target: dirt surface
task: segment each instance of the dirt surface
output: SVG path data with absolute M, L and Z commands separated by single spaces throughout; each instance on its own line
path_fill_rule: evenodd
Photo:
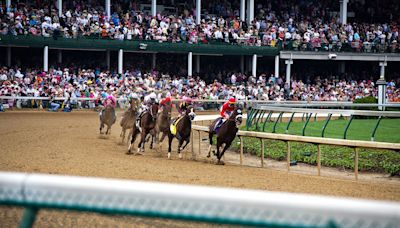
M 126 155 L 127 146 L 120 143 L 120 128 L 118 124 L 113 125 L 112 134 L 108 136 L 99 135 L 98 130 L 99 120 L 96 112 L 53 113 L 43 112 L 7 112 L 0 114 L 0 145 L 1 151 L 0 170 L 35 172 L 55 174 L 63 174 L 83 176 L 91 176 L 158 181 L 167 182 L 232 187 L 303 193 L 400 201 L 400 182 L 383 179 L 379 180 L 362 180 L 358 181 L 328 177 L 321 177 L 287 172 L 269 168 L 261 168 L 235 165 L 233 161 L 224 166 L 218 166 L 211 163 L 205 157 L 205 150 L 201 155 L 197 155 L 197 161 L 189 160 L 190 154 L 186 152 L 184 160 L 178 160 L 177 153 L 173 152 L 172 160 L 166 160 L 165 144 L 161 153 L 147 149 L 145 156 Z M 196 140 L 194 144 L 196 152 L 198 143 Z M 235 153 L 227 156 L 236 156 Z M 176 145 L 172 149 L 176 151 Z

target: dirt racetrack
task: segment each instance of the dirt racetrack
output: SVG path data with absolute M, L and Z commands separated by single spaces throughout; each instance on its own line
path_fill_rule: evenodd
M 99 124 L 97 112 L 89 112 L 55 113 L 23 111 L 0 113 L 0 149 L 1 153 L 0 166 L 0 171 L 18 171 L 85 176 L 92 176 L 156 181 L 191 184 L 220 186 L 303 193 L 387 200 L 400 201 L 400 181 L 358 181 L 298 174 L 266 168 L 247 167 L 230 164 L 219 166 L 213 164 L 185 159 L 179 160 L 174 148 L 172 160 L 166 160 L 166 145 L 162 154 L 146 149 L 147 153 L 143 156 L 126 155 L 127 145 L 120 145 L 120 134 L 119 118 L 113 127 L 111 135 L 106 137 L 99 136 L 98 129 Z M 205 157 L 205 151 L 201 156 Z

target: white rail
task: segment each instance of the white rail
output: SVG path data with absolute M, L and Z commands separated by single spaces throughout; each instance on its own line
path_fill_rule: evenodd
M 400 203 L 375 201 L 285 193 L 197 186 L 109 179 L 22 173 L 0 172 L 0 204 L 17 205 L 28 207 L 51 208 L 113 213 L 114 214 L 126 214 L 219 223 L 266 226 L 270 225 L 285 226 L 319 226 L 360 227 L 397 227 L 400 222 Z

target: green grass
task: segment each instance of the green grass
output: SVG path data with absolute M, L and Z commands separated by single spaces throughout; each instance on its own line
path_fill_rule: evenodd
M 365 171 L 384 172 L 393 175 L 400 175 L 400 151 L 368 149 L 359 149 L 359 171 Z M 337 146 L 321 145 L 321 163 L 323 166 L 354 170 L 354 149 L 346 147 Z M 375 137 L 376 141 L 400 143 L 400 119 L 382 119 Z M 294 160 L 312 165 L 316 165 L 317 161 L 317 146 L 312 144 L 291 142 L 291 160 Z M 354 119 L 348 131 L 348 135 L 347 139 L 364 140 L 370 140 L 371 133 L 376 123 L 376 119 Z M 276 160 L 286 160 L 287 151 L 285 142 L 274 140 L 265 140 L 265 147 L 264 156 Z M 343 138 L 343 133 L 348 120 L 331 120 L 325 132 L 325 137 L 334 138 Z M 251 138 L 244 138 L 244 149 L 246 152 L 260 156 L 261 152 L 261 147 L 259 139 Z M 321 136 L 321 131 L 324 121 L 319 121 L 315 122 L 311 120 L 306 129 L 306 136 Z M 289 129 L 289 134 L 302 135 L 302 129 L 305 122 L 293 122 Z M 276 133 L 285 133 L 287 123 L 283 122 L 277 124 Z M 274 123 L 268 122 L 265 132 L 272 132 Z M 239 150 L 238 138 L 235 142 L 233 148 Z M 246 126 L 241 128 L 246 131 Z M 256 130 L 253 128 L 248 130 Z
M 375 135 L 375 141 L 386 142 L 400 143 L 400 119 L 382 119 Z M 347 139 L 362 140 L 370 141 L 372 132 L 377 122 L 377 119 L 353 119 L 347 133 Z M 328 124 L 325 131 L 325 137 L 330 138 L 343 138 L 345 128 L 349 120 L 339 119 L 341 120 L 331 120 Z M 326 121 L 314 121 L 312 117 L 306 128 L 305 136 L 310 136 L 321 137 L 322 128 Z M 298 135 L 302 135 L 302 130 L 305 122 L 292 122 L 290 126 L 288 134 Z M 276 128 L 276 133 L 284 133 L 288 122 L 278 122 Z M 265 132 L 272 132 L 275 122 L 267 122 L 265 129 Z M 259 131 L 261 131 L 264 123 L 259 123 Z M 255 130 L 255 124 L 249 129 L 250 130 Z

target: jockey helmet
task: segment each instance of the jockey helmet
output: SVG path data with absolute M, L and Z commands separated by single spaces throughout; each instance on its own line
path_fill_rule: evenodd
M 228 102 L 230 104 L 235 104 L 236 103 L 236 99 L 233 97 L 231 97 Z

